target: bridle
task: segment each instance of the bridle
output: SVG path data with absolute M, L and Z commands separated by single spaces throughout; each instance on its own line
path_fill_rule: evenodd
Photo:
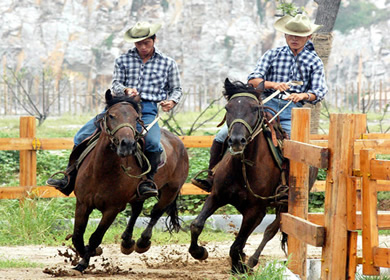
M 228 137 L 230 137 L 232 129 L 235 124 L 240 123 L 244 125 L 248 131 L 249 135 L 246 139 L 246 145 L 248 144 L 263 130 L 264 121 L 265 115 L 262 104 L 259 100 L 254 94 L 248 93 L 239 93 L 231 96 L 229 100 L 230 101 L 235 98 L 242 97 L 248 97 L 256 100 L 256 101 L 260 106 L 259 110 L 257 110 L 257 117 L 255 126 L 252 128 L 248 123 L 248 122 L 243 119 L 236 119 L 232 122 L 228 128 Z M 246 146 L 239 152 L 234 152 L 230 147 L 229 152 L 234 155 L 238 154 L 242 154 L 244 151 Z
M 110 107 L 105 113 L 102 122 L 103 129 L 106 133 L 107 134 L 110 141 L 114 147 L 118 147 L 119 143 L 118 139 L 115 135 L 119 130 L 125 127 L 126 127 L 130 128 L 134 135 L 135 142 L 139 142 L 137 141 L 142 137 L 141 133 L 138 132 L 136 128 L 134 128 L 132 124 L 128 123 L 129 122 L 118 124 L 115 128 L 111 129 L 107 126 L 107 118 L 111 109 L 120 105 L 126 105 L 133 106 L 133 105 L 127 102 L 120 102 Z M 141 123 L 140 119 L 137 116 L 136 122 Z
M 240 155 L 241 159 L 242 167 L 242 173 L 245 184 L 246 187 L 253 196 L 257 198 L 262 200 L 275 199 L 284 195 L 285 195 L 289 188 L 273 195 L 265 197 L 257 194 L 253 191 L 250 185 L 247 175 L 246 165 L 253 166 L 253 162 L 245 158 L 244 152 L 246 147 L 257 135 L 263 131 L 263 130 L 269 123 L 265 124 L 264 120 L 266 119 L 264 109 L 262 102 L 253 94 L 249 93 L 238 93 L 230 97 L 229 101 L 234 98 L 241 97 L 247 97 L 255 99 L 259 103 L 260 107 L 257 111 L 257 118 L 255 126 L 252 128 L 245 120 L 241 119 L 236 119 L 232 122 L 228 128 L 228 137 L 230 137 L 232 128 L 234 124 L 240 123 L 244 125 L 249 132 L 249 135 L 246 140 L 246 144 L 241 151 L 235 152 L 230 148 L 229 151 L 232 155 Z

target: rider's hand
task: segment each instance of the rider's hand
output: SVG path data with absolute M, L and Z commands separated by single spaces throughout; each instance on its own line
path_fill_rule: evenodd
M 170 111 L 174 106 L 175 108 L 176 103 L 174 101 L 170 100 L 163 100 L 165 101 L 161 101 L 160 104 L 163 111 L 166 112 Z
M 125 94 L 126 95 L 130 97 L 131 97 L 135 96 L 139 94 L 136 88 L 125 88 L 124 92 Z
M 300 102 L 298 101 L 308 100 L 308 94 L 306 93 L 293 93 L 291 94 L 283 100 L 291 100 L 295 103 Z
M 286 83 L 280 83 L 274 82 L 273 87 L 273 89 L 278 90 L 281 92 L 283 92 L 289 89 L 291 87 Z

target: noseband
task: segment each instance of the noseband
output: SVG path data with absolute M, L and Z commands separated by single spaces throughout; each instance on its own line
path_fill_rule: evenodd
M 247 140 L 247 143 L 250 143 L 262 130 L 263 125 L 264 121 L 264 110 L 259 109 L 257 112 L 257 118 L 255 126 L 253 128 L 243 119 L 235 119 L 230 125 L 228 129 L 228 136 L 230 136 L 234 124 L 239 123 L 243 124 L 245 126 L 249 133 L 249 135 L 246 140 Z M 254 94 L 248 93 L 237 93 L 239 94 L 234 94 L 229 100 L 229 101 L 233 99 L 233 98 L 242 97 L 248 97 L 254 99 L 260 104 L 261 104 L 259 100 Z
M 115 134 L 117 132 L 122 128 L 126 127 L 130 128 L 134 135 L 134 138 L 136 142 L 143 136 L 129 123 L 122 123 L 117 126 L 113 129 L 111 130 L 107 125 L 107 118 L 110 110 L 115 107 L 121 105 L 126 105 L 133 106 L 132 104 L 125 102 L 121 102 L 114 105 L 107 110 L 103 118 L 103 123 L 102 121 L 103 129 L 107 134 L 112 144 L 116 147 L 118 147 L 119 143 L 119 141 Z M 139 118 L 137 118 L 136 122 L 139 122 Z

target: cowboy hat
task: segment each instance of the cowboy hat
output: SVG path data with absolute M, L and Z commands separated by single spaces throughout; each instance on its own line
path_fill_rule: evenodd
M 124 36 L 124 39 L 129 42 L 133 42 L 133 43 L 141 41 L 152 36 L 156 34 L 157 31 L 161 28 L 161 24 L 151 24 L 147 22 L 137 22 L 134 26 L 127 30 Z
M 286 15 L 276 21 L 274 24 L 275 29 L 289 35 L 301 36 L 302 37 L 308 36 L 312 34 L 320 28 L 322 27 L 322 25 L 318 25 L 310 22 L 310 20 L 306 15 L 298 14 L 294 17 L 290 16 L 291 15 Z

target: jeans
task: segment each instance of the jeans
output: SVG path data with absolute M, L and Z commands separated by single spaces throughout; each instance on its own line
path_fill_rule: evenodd
M 300 102 L 294 103 L 292 102 L 289 106 L 280 113 L 279 117 L 281 125 L 284 131 L 290 136 L 291 134 L 291 119 L 292 109 L 298 107 L 302 107 L 302 104 Z M 290 101 L 282 100 L 284 99 L 273 98 L 264 105 L 273 109 L 277 112 L 278 112 Z M 217 134 L 215 137 L 215 141 L 222 143 L 224 142 L 228 135 L 228 128 L 226 122 L 221 129 Z M 275 115 L 275 112 L 271 110 L 266 110 L 268 111 Z
M 159 127 L 158 122 L 151 127 L 148 132 L 145 136 L 145 142 L 146 148 L 145 146 L 146 151 L 151 152 L 162 152 L 162 147 L 160 143 L 161 135 L 160 127 Z M 74 138 L 74 143 L 77 147 L 80 143 L 88 137 L 91 136 L 96 129 L 95 120 L 104 114 L 106 110 L 105 109 L 102 113 L 97 116 L 86 123 L 76 134 Z M 146 101 L 142 101 L 142 107 L 143 105 L 142 114 L 142 119 L 146 127 L 149 124 L 154 120 L 156 116 L 158 111 L 157 107 L 157 103 L 153 102 Z M 142 126 L 137 123 L 137 130 L 140 131 L 142 130 Z

